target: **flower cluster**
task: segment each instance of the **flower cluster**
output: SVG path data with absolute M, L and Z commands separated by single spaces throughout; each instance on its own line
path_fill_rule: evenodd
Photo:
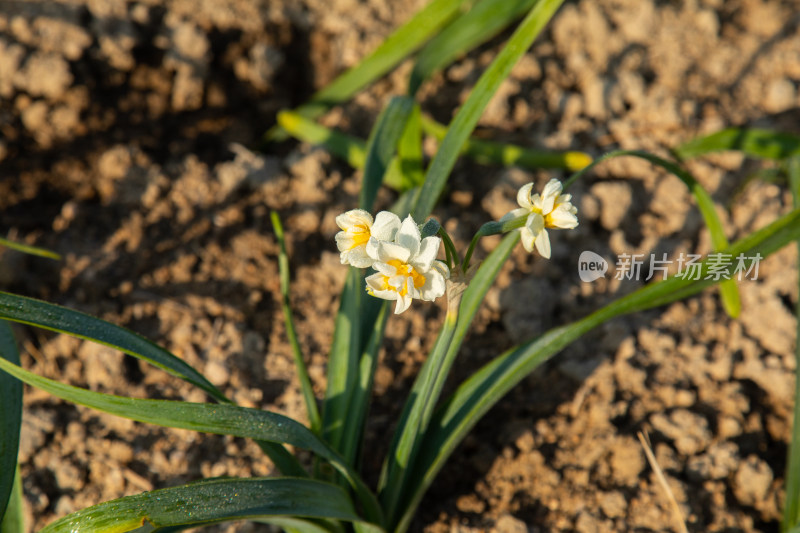
M 436 260 L 441 242 L 439 237 L 431 236 L 422 238 L 419 227 L 410 215 L 402 222 L 397 215 L 384 211 L 377 214 L 375 220 L 367 211 L 356 209 L 337 216 L 336 222 L 341 230 L 335 237 L 342 264 L 348 264 L 360 268 L 374 268 L 376 273 L 366 278 L 366 290 L 370 295 L 384 299 L 397 301 L 394 313 L 398 314 L 408 309 L 413 299 L 432 301 L 445 294 L 445 281 L 449 276 L 449 268 L 443 263 Z
M 525 224 L 520 230 L 522 243 L 527 252 L 532 252 L 534 248 L 545 258 L 549 258 L 551 254 L 550 241 L 546 228 L 572 229 L 578 226 L 577 209 L 571 202 L 571 194 L 561 194 L 564 186 L 556 179 L 552 179 L 546 185 L 541 195 L 537 193 L 532 195 L 533 183 L 529 183 L 520 188 L 517 194 L 517 202 L 521 207 L 513 210 L 499 220 L 503 222 L 522 217 L 527 216 Z

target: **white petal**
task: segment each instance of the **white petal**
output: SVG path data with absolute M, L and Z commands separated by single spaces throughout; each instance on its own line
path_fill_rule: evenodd
M 399 295 L 396 291 L 390 290 L 372 290 L 371 295 L 378 298 L 391 301 L 399 299 Z
M 396 307 L 395 308 L 395 314 L 399 314 L 401 313 L 410 307 L 412 300 L 411 296 L 407 295 L 405 296 L 401 296 L 398 294 Z
M 389 286 L 395 288 L 399 293 L 402 289 L 410 278 L 404 275 L 396 275 L 388 278 L 388 282 Z M 413 285 L 413 279 L 412 282 Z
M 536 236 L 526 227 L 520 228 L 521 241 L 525 250 L 529 253 L 533 252 L 534 242 Z
M 391 260 L 396 259 L 406 264 L 411 254 L 407 248 L 391 242 L 381 241 L 371 237 L 367 244 L 366 250 L 369 256 L 378 261 L 386 263 Z
M 367 211 L 359 209 L 354 209 L 341 214 L 336 217 L 336 222 L 340 229 L 345 230 L 357 224 L 366 225 L 367 229 L 373 224 L 373 218 Z
M 546 230 L 542 230 L 535 240 L 535 245 L 537 250 L 542 257 L 549 259 L 551 255 L 551 251 L 549 238 L 548 234 Z
M 367 268 L 373 266 L 374 260 L 366 254 L 366 246 L 361 245 L 342 253 L 342 261 L 347 255 L 347 263 L 357 268 Z
M 532 188 L 534 184 L 532 182 L 523 186 L 518 190 L 517 197 L 517 201 L 519 205 L 523 208 L 529 209 L 532 207 L 531 198 L 531 194 Z
M 574 213 L 567 207 L 569 205 L 571 208 L 571 204 L 563 204 L 559 206 L 549 214 L 550 227 L 565 229 L 572 229 L 578 226 L 578 220 Z
M 364 279 L 368 288 L 374 290 L 376 295 L 378 291 L 384 291 L 383 285 L 384 275 L 380 273 L 376 273 L 369 276 Z
M 337 247 L 340 252 L 346 252 L 353 248 L 354 242 L 353 236 L 345 231 L 340 231 L 335 235 L 335 239 Z
M 444 294 L 446 290 L 445 278 L 441 273 L 433 269 L 427 275 L 425 284 L 420 288 L 420 298 L 427 301 L 432 301 Z
M 545 221 L 543 216 L 537 213 L 531 213 L 526 220 L 525 226 L 534 236 L 538 236 L 539 233 L 544 230 L 545 225 Z
M 428 271 L 436 258 L 438 254 L 441 242 L 441 238 L 430 236 L 432 237 L 427 237 L 422 240 L 418 254 L 414 257 L 411 258 L 410 263 L 417 271 L 423 274 Z
M 382 276 L 391 277 L 396 275 L 397 269 L 393 266 L 379 261 L 375 261 L 372 266 L 375 270 L 379 272 Z
M 371 228 L 371 235 L 379 240 L 386 241 L 393 241 L 402 223 L 396 214 L 386 211 L 381 211 L 376 216 Z
M 503 222 L 508 221 L 528 215 L 530 213 L 530 209 L 526 208 L 516 208 L 505 215 L 498 221 Z
M 552 211 L 556 201 L 562 190 L 562 185 L 560 181 L 556 179 L 551 179 L 546 185 L 542 194 L 542 214 L 547 214 Z
M 395 242 L 399 245 L 409 250 L 411 257 L 415 256 L 419 249 L 421 237 L 420 231 L 416 223 L 409 214 L 403 222 L 395 238 Z
M 442 275 L 446 279 L 450 279 L 450 270 L 448 266 L 444 262 L 440 261 L 436 261 L 431 267 Z

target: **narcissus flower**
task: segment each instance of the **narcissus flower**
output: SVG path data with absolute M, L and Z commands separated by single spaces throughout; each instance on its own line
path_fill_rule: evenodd
M 336 223 L 342 231 L 338 232 L 335 237 L 342 264 L 349 264 L 358 268 L 367 268 L 373 265 L 374 259 L 368 256 L 366 250 L 367 244 L 371 238 L 388 241 L 393 240 L 401 225 L 401 221 L 397 215 L 386 211 L 379 212 L 374 221 L 372 216 L 366 211 L 359 209 L 355 209 L 346 212 L 336 217 Z
M 399 314 L 409 308 L 413 298 L 431 301 L 444 294 L 446 289 L 445 281 L 449 276 L 449 271 L 446 265 L 436 259 L 441 242 L 440 238 L 432 236 L 421 239 L 420 230 L 412 217 L 408 215 L 392 240 L 382 240 L 375 236 L 370 238 L 366 247 L 367 254 L 374 260 L 372 267 L 378 272 L 366 278 L 367 291 L 370 295 L 387 300 L 396 300 L 395 314 Z
M 521 208 L 513 210 L 499 220 L 503 222 L 527 215 L 525 226 L 520 229 L 522 243 L 527 252 L 532 252 L 534 247 L 544 258 L 549 258 L 551 254 L 550 241 L 546 228 L 563 229 L 572 229 L 578 226 L 577 208 L 571 204 L 571 194 L 561 194 L 564 186 L 556 179 L 552 179 L 546 185 L 542 194 L 531 194 L 534 183 L 529 183 L 520 188 L 517 195 L 517 201 Z

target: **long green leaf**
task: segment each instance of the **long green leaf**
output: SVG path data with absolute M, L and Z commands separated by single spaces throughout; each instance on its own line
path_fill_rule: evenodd
M 347 416 L 344 421 L 343 442 L 341 452 L 348 464 L 355 464 L 358 452 L 362 444 L 366 419 L 373 387 L 374 377 L 386 326 L 390 312 L 390 304 L 386 302 L 380 302 L 371 333 L 365 345 L 359 364 L 359 377 L 356 385 L 350 396 L 350 405 Z
M 416 477 L 412 486 L 417 489 L 405 504 L 407 511 L 396 530 L 402 531 L 407 527 L 423 494 L 454 449 L 483 415 L 513 387 L 542 363 L 584 334 L 601 324 L 615 317 L 664 305 L 698 292 L 716 283 L 713 279 L 704 279 L 708 272 L 708 260 L 702 264 L 698 280 L 674 277 L 651 284 L 614 302 L 574 323 L 551 330 L 535 340 L 512 349 L 491 361 L 463 383 L 435 415 L 422 447 L 423 452 L 414 469 Z M 768 226 L 740 240 L 722 252 L 733 257 L 743 254 L 748 257 L 755 257 L 758 253 L 762 259 L 800 237 L 800 209 L 796 209 Z M 736 266 L 732 264 L 728 273 Z
M 293 315 L 290 304 L 289 287 L 290 283 L 289 264 L 285 243 L 283 228 L 277 213 L 273 210 L 270 215 L 274 231 L 279 244 L 279 260 L 280 282 L 283 310 L 288 339 L 292 350 L 296 371 L 305 403 L 307 413 L 312 431 L 317 434 L 321 429 L 321 421 L 309 375 L 303 357 L 295 329 Z
M 464 144 L 470 136 L 486 106 L 520 57 L 526 52 L 540 32 L 564 0 L 539 0 L 522 22 L 504 47 L 478 81 L 472 92 L 451 123 L 447 133 L 430 165 L 413 213 L 415 220 L 424 220 L 429 215 L 442 192 L 448 177 Z
M 381 521 L 380 512 L 375 499 L 369 492 L 359 477 L 341 458 L 306 427 L 292 419 L 275 413 L 228 404 L 193 403 L 167 400 L 135 399 L 90 391 L 57 382 L 27 371 L 1 358 L 0 369 L 22 381 L 63 399 L 121 417 L 162 426 L 287 444 L 312 451 L 332 464 L 356 490 L 371 520 Z
M 370 135 L 367 145 L 367 151 L 359 203 L 360 208 L 368 211 L 372 210 L 377 191 L 382 182 L 396 151 L 401 137 L 406 129 L 406 125 L 414 109 L 414 100 L 408 97 L 394 97 L 380 114 Z
M 281 111 L 277 117 L 278 124 L 289 134 L 299 140 L 324 147 L 334 155 L 344 160 L 351 166 L 355 168 L 363 168 L 366 158 L 366 141 L 325 127 L 293 111 Z
M 526 13 L 537 0 L 481 0 L 470 9 L 447 26 L 424 47 L 418 56 L 410 77 L 408 94 L 414 95 L 421 84 L 435 72 L 446 66 L 459 56 L 492 38 L 514 21 Z
M 202 389 L 218 401 L 226 403 L 233 403 L 227 397 L 192 367 L 166 350 L 137 334 L 129 330 L 83 313 L 42 301 L 7 293 L 0 292 L 0 318 L 26 324 L 92 341 L 118 350 L 147 362 Z M 261 448 L 284 474 L 298 476 L 304 475 L 304 471 L 299 463 L 282 445 L 266 442 L 258 442 Z
M 361 521 L 344 489 L 318 480 L 291 478 L 251 478 L 247 479 L 222 479 L 206 480 L 182 486 L 156 490 L 103 503 L 69 515 L 47 526 L 41 533 L 69 533 L 79 531 L 118 533 L 132 531 L 146 524 L 157 528 L 187 525 L 204 525 L 224 521 L 277 516 L 327 518 L 349 521 Z
M 18 451 L 22 412 L 22 399 L 23 391 L 22 384 L 17 380 L 3 373 L 0 377 L 0 429 L 0 522 L 2 522 L 14 484 Z M 0 320 L 0 357 L 16 365 L 20 365 L 20 357 L 11 327 L 8 322 Z
M 427 41 L 458 13 L 465 0 L 433 0 L 392 34 L 373 52 L 356 66 L 344 73 L 327 86 L 314 94 L 309 102 L 294 110 L 306 118 L 316 118 L 335 105 L 347 101 L 359 91 L 388 72 Z M 280 128 L 276 126 L 265 134 L 266 141 L 281 140 L 283 136 Z
M 200 388 L 216 399 L 225 402 L 230 401 L 203 376 L 188 364 L 154 343 L 131 331 L 86 314 L 46 302 L 8 293 L 0 292 L 0 319 L 23 323 L 93 341 L 118 350 L 149 363 Z
M 782 531 L 790 531 L 800 526 L 800 377 L 795 377 L 795 397 L 792 432 L 788 453 L 786 475 L 786 494 L 782 524 Z M 787 161 L 787 172 L 789 179 L 789 187 L 793 196 L 795 210 L 800 208 L 800 156 L 794 156 Z M 797 331 L 795 346 L 796 363 L 800 364 L 800 305 L 796 305 L 795 312 Z M 800 239 L 796 243 L 799 258 L 800 256 Z M 800 278 L 797 282 L 800 286 Z
M 577 179 L 600 163 L 610 158 L 628 156 L 641 158 L 663 168 L 683 181 L 697 202 L 698 207 L 711 236 L 712 244 L 715 251 L 721 251 L 729 244 L 720 220 L 717 214 L 713 201 L 708 193 L 690 173 L 675 163 L 665 160 L 647 152 L 632 150 L 620 150 L 607 153 L 576 173 L 565 182 L 564 188 L 568 187 Z M 720 285 L 721 300 L 728 315 L 734 318 L 738 317 L 741 309 L 739 293 L 735 281 L 731 280 L 724 280 Z
M 23 493 L 19 467 L 18 463 L 14 469 L 15 475 L 11 495 L 5 513 L 0 520 L 0 533 L 26 533 L 23 506 Z
M 516 166 L 530 169 L 553 168 L 575 171 L 582 169 L 592 162 L 592 158 L 589 154 L 578 151 L 568 151 L 562 152 L 531 149 L 516 145 L 483 140 L 472 137 L 463 145 L 462 153 L 479 163 L 487 165 Z M 422 116 L 422 125 L 425 132 L 440 140 L 444 139 L 447 133 L 447 128 L 426 116 Z
M 747 156 L 766 159 L 780 160 L 800 154 L 800 137 L 792 134 L 752 128 L 729 128 L 709 135 L 694 139 L 682 145 L 673 152 L 681 159 L 689 159 L 717 151 L 734 150 L 744 152 Z
M 61 255 L 46 249 L 32 246 L 16 242 L 0 237 L 0 245 L 8 248 L 28 254 L 56 260 L 61 260 Z
M 415 103 L 397 147 L 397 156 L 393 158 L 386 172 L 384 184 L 402 193 L 420 185 L 424 182 L 422 139 L 421 110 L 419 105 Z

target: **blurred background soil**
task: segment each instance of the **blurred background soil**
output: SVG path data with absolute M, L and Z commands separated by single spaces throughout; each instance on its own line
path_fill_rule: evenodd
M 288 231 L 297 326 L 317 392 L 323 394 L 327 350 L 345 271 L 334 248 L 335 215 L 356 205 L 360 174 L 323 151 L 293 141 L 258 151 L 260 137 L 280 109 L 295 106 L 365 55 L 424 2 L 285 0 L 65 0 L 0 2 L 0 231 L 12 239 L 53 249 L 64 256 L 57 262 L 0 251 L 0 289 L 56 302 L 124 325 L 160 343 L 193 365 L 240 404 L 304 417 L 279 304 L 276 245 L 267 214 L 277 209 Z M 798 273 L 795 247 L 788 247 L 761 264 L 757 280 L 740 282 L 744 312 L 738 321 L 727 318 L 714 291 L 653 311 L 615 320 L 571 346 L 515 388 L 465 440 L 423 502 L 413 531 L 674 531 L 674 516 L 635 436 L 645 429 L 692 531 L 777 531 L 784 488 L 785 457 L 791 421 Z M 491 101 L 477 134 L 534 147 L 579 149 L 597 155 L 617 147 L 661 152 L 689 139 L 731 125 L 752 125 L 800 133 L 800 2 L 748 0 L 569 0 Z M 604 164 L 571 190 L 580 209 L 578 230 L 551 234 L 554 255 L 549 262 L 517 250 L 488 297 L 457 363 L 450 388 L 509 346 L 584 315 L 645 283 L 613 278 L 619 254 L 708 253 L 710 242 L 693 201 L 680 181 L 638 160 L 618 159 Z M 27 387 L 20 455 L 28 517 L 33 531 L 66 514 L 101 501 L 211 476 L 268 475 L 272 467 L 252 442 L 143 425 L 86 410 Z M 18 326 L 24 367 L 71 384 L 129 396 L 204 401 L 204 394 L 152 368 L 96 344 Z M 366 476 L 374 481 L 402 401 L 442 319 L 442 303 L 421 303 L 390 321 L 368 429 Z M 784 187 L 748 178 L 764 165 L 723 153 L 688 165 L 717 202 L 729 239 L 738 239 L 788 211 L 791 201 Z M 484 166 L 460 161 L 435 214 L 463 248 L 481 223 L 515 208 L 514 193 L 521 184 L 564 175 Z M 422 88 L 422 110 L 446 123 L 501 46 L 508 33 L 463 58 Z M 404 92 L 408 63 L 323 119 L 325 124 L 365 138 L 387 97 Z M 612 263 L 605 280 L 581 283 L 576 262 L 582 250 L 594 250 Z M 267 526 L 241 524 L 217 527 L 217 531 L 265 531 Z M 381 191 L 378 202 L 388 207 L 394 193 Z M 498 242 L 486 238 L 481 255 Z

